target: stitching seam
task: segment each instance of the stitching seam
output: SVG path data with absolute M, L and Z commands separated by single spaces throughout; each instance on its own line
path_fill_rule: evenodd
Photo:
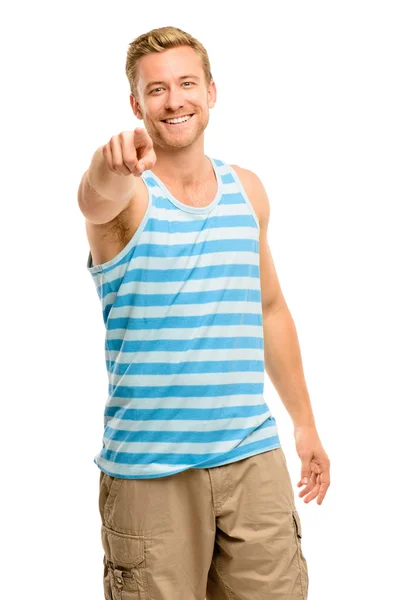
M 223 578 L 221 573 L 220 572 L 217 568 L 216 563 L 212 560 L 215 569 L 225 589 L 228 599 L 229 600 L 235 600 L 235 598 L 241 598 L 238 594 L 233 591 Z
M 300 543 L 298 535 L 297 527 L 297 523 L 293 514 L 293 519 L 295 527 L 295 534 L 297 550 L 297 557 L 299 570 L 300 580 L 300 585 L 303 599 L 306 599 L 304 587 L 303 582 L 303 574 L 301 566 L 300 547 Z

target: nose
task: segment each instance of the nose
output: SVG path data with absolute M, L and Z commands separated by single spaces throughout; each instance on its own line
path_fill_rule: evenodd
M 165 105 L 165 109 L 175 112 L 181 108 L 184 104 L 184 90 L 179 87 L 172 86 L 169 91 Z

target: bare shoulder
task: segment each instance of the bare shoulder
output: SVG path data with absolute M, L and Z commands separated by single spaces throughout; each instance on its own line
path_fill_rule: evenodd
M 268 196 L 263 183 L 259 176 L 252 171 L 235 165 L 230 165 L 236 172 L 259 220 L 261 227 L 267 227 L 270 213 L 270 205 Z

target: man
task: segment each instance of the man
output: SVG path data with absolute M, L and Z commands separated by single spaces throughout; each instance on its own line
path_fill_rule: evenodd
M 263 397 L 264 370 L 267 371 L 293 421 L 296 448 L 301 461 L 301 477 L 310 480 L 298 496 L 321 504 L 329 485 L 329 461 L 318 435 L 304 379 L 295 327 L 278 282 L 267 240 L 269 201 L 260 179 L 253 172 L 204 155 L 204 132 L 217 96 L 206 50 L 196 39 L 179 29 L 167 26 L 141 35 L 129 45 L 126 67 L 133 113 L 147 126 L 116 135 L 95 153 L 79 187 L 79 207 L 85 216 L 90 250 L 87 266 L 101 300 L 106 333 L 106 363 L 109 379 L 109 396 L 105 407 L 103 449 L 94 459 L 100 470 L 99 504 L 104 562 L 105 599 L 176 600 L 290 599 L 307 598 L 308 570 L 301 546 L 301 525 L 276 423 Z

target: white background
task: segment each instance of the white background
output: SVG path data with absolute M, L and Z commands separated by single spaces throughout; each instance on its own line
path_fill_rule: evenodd
M 39 596 L 43 599 L 102 598 L 102 556 L 98 494 L 99 470 L 92 458 L 100 451 L 107 383 L 103 351 L 104 331 L 99 300 L 86 265 L 89 248 L 77 199 L 78 184 L 95 150 L 115 134 L 144 124 L 133 116 L 124 69 L 128 43 L 149 29 L 169 25 L 180 27 L 199 39 L 208 51 L 217 88 L 217 103 L 206 131 L 205 153 L 252 170 L 261 177 L 271 203 L 269 240 L 280 282 L 297 328 L 308 387 L 321 440 L 331 460 L 331 486 L 322 506 L 297 498 L 301 464 L 295 449 L 291 419 L 266 375 L 265 396 L 275 418 L 288 463 L 303 529 L 303 551 L 308 562 L 310 582 L 309 600 L 398 598 L 399 493 L 399 284 L 400 121 L 399 63 L 400 49 L 398 3 L 386 1 L 167 2 L 15 2 L 3 11 L 1 30 L 1 70 L 2 342 L 1 437 L 2 493 L 2 589 L 7 597 Z

